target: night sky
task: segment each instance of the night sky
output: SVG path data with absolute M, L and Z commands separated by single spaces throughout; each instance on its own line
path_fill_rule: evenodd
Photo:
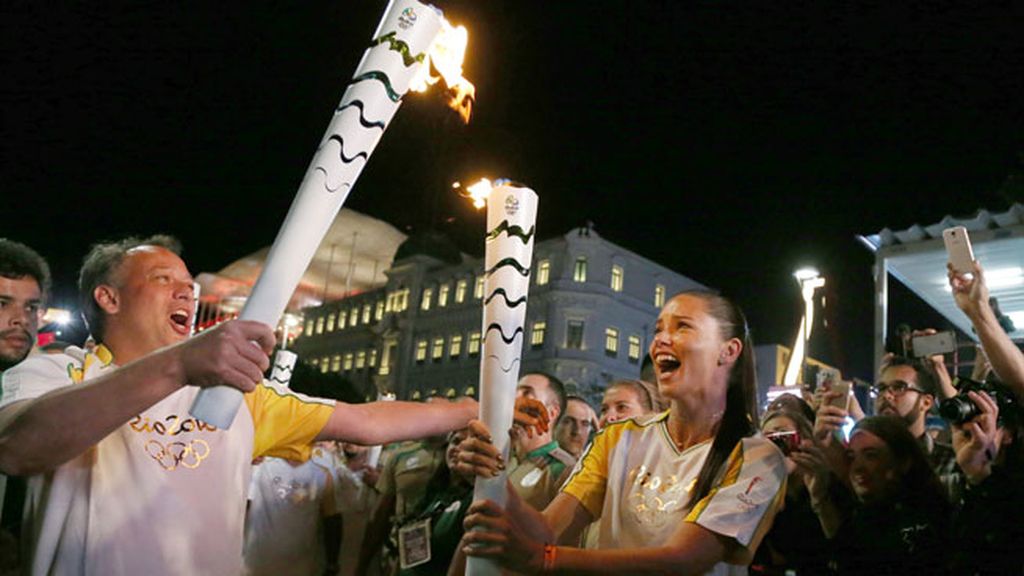
M 470 28 L 470 52 L 465 73 L 478 87 L 473 123 L 461 127 L 434 95 L 408 95 L 345 205 L 413 232 L 434 227 L 449 233 L 466 253 L 482 254 L 483 217 L 449 190 L 451 181 L 504 176 L 528 184 L 541 195 L 538 230 L 545 239 L 591 220 L 600 235 L 735 297 L 747 311 L 759 342 L 790 342 L 802 309 L 792 271 L 801 264 L 815 264 L 828 277 L 830 329 L 820 332 L 811 350 L 857 376 L 870 378 L 873 257 L 854 236 L 972 213 L 980 207 L 999 212 L 1022 198 L 1011 177 L 1024 172 L 1024 11 L 1015 3 L 882 2 L 490 2 L 456 0 L 438 2 L 450 20 Z M 3 207 L 0 234 L 37 247 L 56 269 L 58 305 L 70 299 L 74 274 L 89 242 L 131 233 L 170 232 L 182 238 L 192 272 L 213 271 L 272 241 L 333 111 L 384 10 L 385 1 L 254 3 L 127 3 L 119 7 L 22 5 L 0 9 L 3 29 L 2 148 Z M 894 315 L 919 313 L 908 293 L 894 289 Z

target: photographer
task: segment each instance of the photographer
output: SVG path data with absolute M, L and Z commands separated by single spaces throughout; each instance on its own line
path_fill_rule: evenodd
M 974 261 L 971 275 L 956 272 L 949 264 L 948 277 L 956 304 L 970 320 L 981 342 L 993 370 L 997 377 L 1011 389 L 1019 400 L 1024 400 L 1024 354 L 1012 341 L 1001 326 L 997 316 L 990 303 L 989 292 L 984 275 L 984 271 L 980 263 Z
M 1021 409 L 1008 389 L 999 384 L 968 382 L 957 398 L 944 402 L 940 409 L 943 415 L 951 420 L 956 460 L 964 476 L 962 495 L 954 522 L 955 544 L 953 574 L 1024 574 L 1024 558 L 1019 553 L 1019 546 L 1024 540 L 1024 524 L 1019 520 L 1024 514 L 1024 459 Z

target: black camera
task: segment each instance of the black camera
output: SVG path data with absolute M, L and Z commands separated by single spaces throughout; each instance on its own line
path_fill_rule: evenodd
M 981 409 L 967 396 L 967 392 L 986 393 L 996 402 L 999 412 L 997 420 L 997 425 L 1016 424 L 1019 420 L 1019 406 L 1012 392 L 999 382 L 980 382 L 965 378 L 959 378 L 957 385 L 958 395 L 941 401 L 938 410 L 941 417 L 952 424 L 961 425 L 971 420 L 982 413 Z

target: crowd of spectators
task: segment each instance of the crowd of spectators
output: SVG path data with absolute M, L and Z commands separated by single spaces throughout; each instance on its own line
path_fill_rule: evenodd
M 798 394 L 782 394 L 758 411 L 750 329 L 739 306 L 721 295 L 691 291 L 669 298 L 659 316 L 641 378 L 611 381 L 596 403 L 544 372 L 523 373 L 518 386 L 519 405 L 509 456 L 499 454 L 489 440 L 494 432 L 475 421 L 446 433 L 376 448 L 319 437 L 305 461 L 271 453 L 255 459 L 245 518 L 242 563 L 245 574 L 418 575 L 463 573 L 469 557 L 483 557 L 514 573 L 648 573 L 796 575 L 973 574 L 1024 574 L 1024 389 L 1024 355 L 1006 333 L 991 302 L 982 266 L 976 262 L 970 274 L 947 270 L 953 299 L 971 322 L 980 344 L 970 377 L 959 374 L 942 354 L 914 356 L 909 336 L 932 334 L 934 330 L 902 331 L 899 348 L 886 355 L 868 395 L 849 393 L 850 385 L 835 374 Z M 0 262 L 1 331 L 0 370 L 13 368 L 27 356 L 50 279 L 44 262 L 22 244 L 0 244 L 17 262 Z M 510 497 L 506 506 L 472 501 L 474 478 L 506 473 Z M 9 553 L 11 509 L 7 508 L 0 549 Z

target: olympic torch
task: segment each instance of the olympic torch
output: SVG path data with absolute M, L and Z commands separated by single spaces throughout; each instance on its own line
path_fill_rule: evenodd
M 532 260 L 538 195 L 530 189 L 506 182 L 498 185 L 487 196 L 487 229 L 485 255 L 485 285 L 483 307 L 483 359 L 480 366 L 480 419 L 489 428 L 495 446 L 508 462 L 510 446 L 508 430 L 512 427 L 516 392 L 519 375 L 530 271 Z M 478 477 L 475 482 L 474 501 L 491 500 L 503 506 L 506 501 L 506 474 L 502 472 L 495 478 Z M 494 561 L 471 556 L 467 561 L 467 576 L 499 575 L 502 571 Z
M 309 166 L 291 207 L 269 253 L 266 263 L 240 315 L 241 319 L 258 321 L 275 326 L 322 239 L 353 186 L 412 83 L 423 83 L 423 75 L 429 76 L 428 53 L 445 24 L 439 11 L 413 0 L 392 0 L 335 112 L 322 141 Z M 198 419 L 223 429 L 230 427 L 242 400 L 242 393 L 233 388 L 222 386 L 200 390 L 190 412 Z

